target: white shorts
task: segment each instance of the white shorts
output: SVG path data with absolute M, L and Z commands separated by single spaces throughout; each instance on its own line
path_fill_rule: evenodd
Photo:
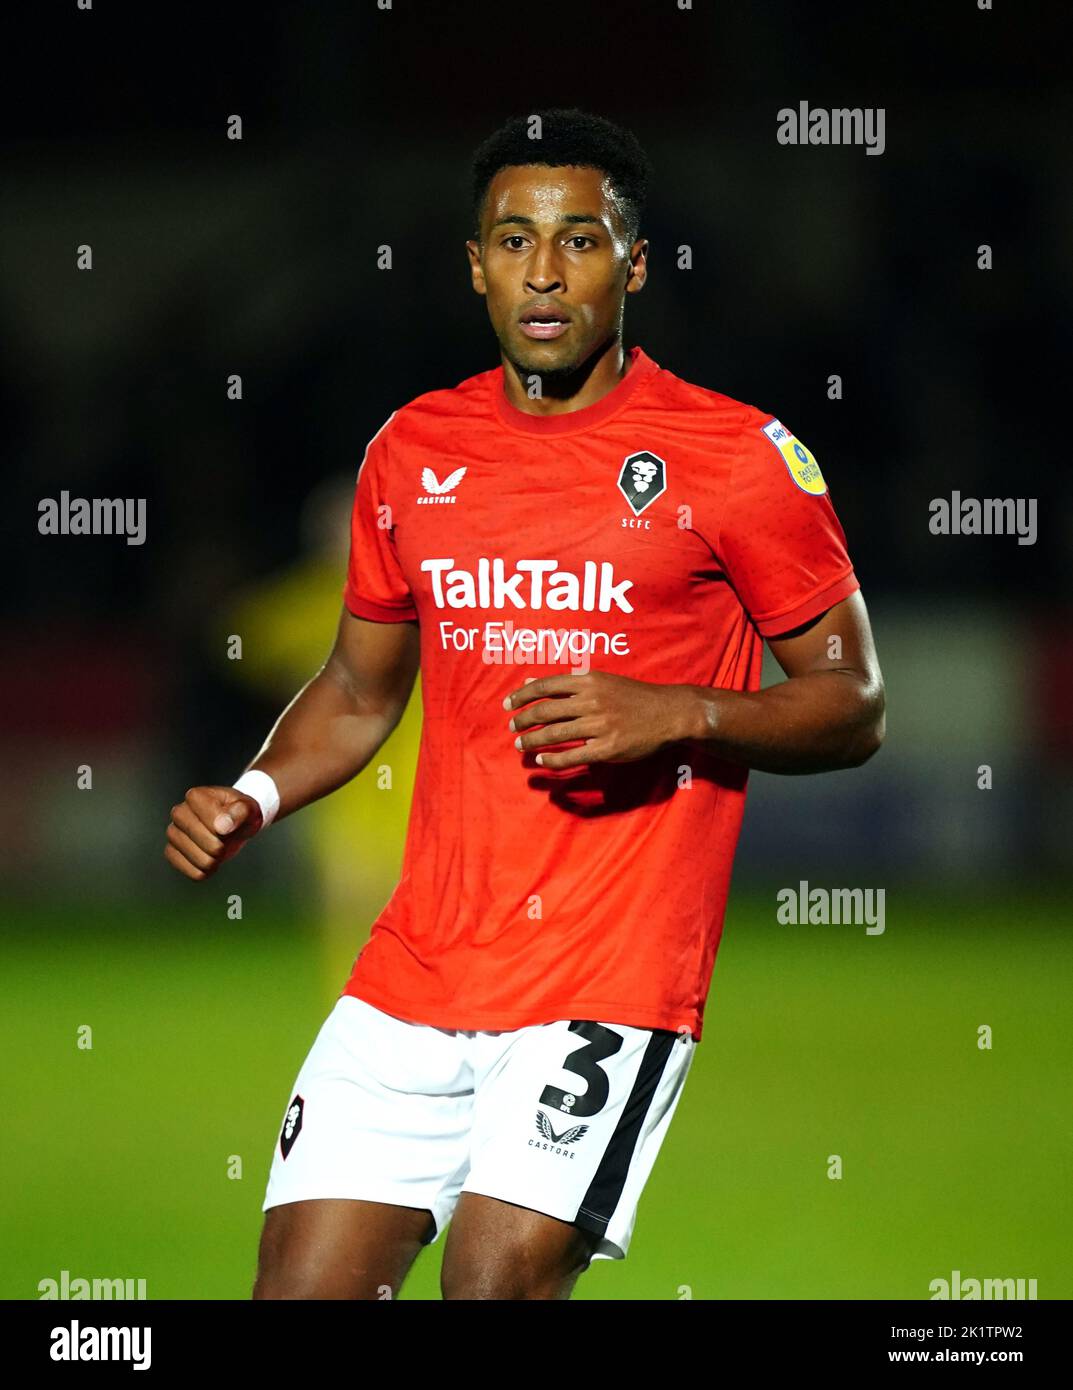
M 683 1088 L 696 1044 L 690 1035 L 610 1023 L 565 1020 L 503 1032 L 445 1029 L 401 1020 L 351 995 L 342 995 L 324 1023 L 298 1075 L 275 1150 L 263 1210 L 285 1203 L 324 1198 L 362 1199 L 431 1210 L 438 1240 L 464 1190 L 537 1210 L 601 1236 L 593 1258 L 625 1258 L 639 1200 Z

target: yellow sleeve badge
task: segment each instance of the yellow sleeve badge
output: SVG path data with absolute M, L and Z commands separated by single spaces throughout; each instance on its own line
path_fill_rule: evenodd
M 827 492 L 827 487 L 818 464 L 809 450 L 777 418 L 762 427 L 764 433 L 781 454 L 794 481 L 803 491 L 815 496 L 820 496 Z

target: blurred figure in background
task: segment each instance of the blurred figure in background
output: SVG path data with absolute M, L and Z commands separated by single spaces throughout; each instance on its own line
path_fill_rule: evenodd
M 407 711 L 373 763 L 348 785 L 307 807 L 292 823 L 312 870 L 314 889 L 312 904 L 320 925 L 324 998 L 333 999 L 339 994 L 374 920 L 398 881 L 420 738 L 422 707 L 419 675 Z M 301 517 L 302 556 L 289 567 L 240 591 L 222 617 L 227 628 L 213 648 L 224 653 L 231 634 L 242 638 L 242 659 L 225 662 L 234 677 L 279 700 L 280 710 L 322 666 L 330 650 L 338 619 L 347 560 L 355 478 L 340 473 L 326 478 L 308 495 Z

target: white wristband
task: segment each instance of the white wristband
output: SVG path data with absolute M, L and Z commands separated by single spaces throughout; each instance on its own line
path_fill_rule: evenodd
M 280 797 L 276 784 L 270 775 L 260 770 L 251 770 L 246 772 L 233 784 L 233 788 L 249 796 L 258 803 L 262 816 L 262 829 L 267 828 L 275 817 L 280 805 Z

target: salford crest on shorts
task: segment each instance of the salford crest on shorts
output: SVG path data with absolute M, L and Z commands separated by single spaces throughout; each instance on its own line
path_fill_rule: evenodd
M 296 1095 L 289 1106 L 280 1135 L 280 1147 L 282 1156 L 285 1161 L 301 1130 L 304 1106 L 304 1100 L 300 1095 Z

